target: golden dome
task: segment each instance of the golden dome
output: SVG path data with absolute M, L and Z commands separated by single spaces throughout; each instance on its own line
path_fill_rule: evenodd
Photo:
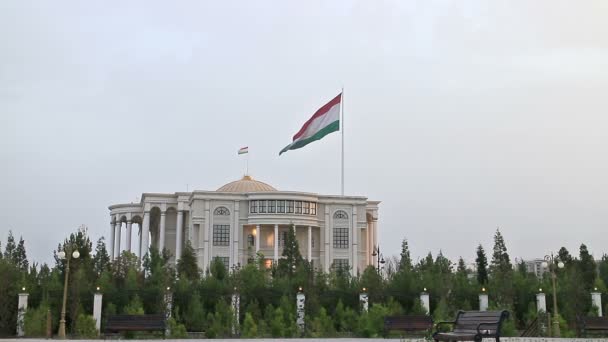
M 242 179 L 228 183 L 224 185 L 217 190 L 219 192 L 233 192 L 237 193 L 260 192 L 268 192 L 277 191 L 274 187 L 262 182 L 254 180 L 251 176 L 245 175 Z

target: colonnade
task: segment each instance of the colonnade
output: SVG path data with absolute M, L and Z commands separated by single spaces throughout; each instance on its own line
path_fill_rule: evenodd
M 273 245 L 274 248 L 273 259 L 275 263 L 279 260 L 280 256 L 278 248 L 279 244 L 278 242 L 279 232 L 279 224 L 274 224 L 274 232 L 273 236 L 274 240 Z M 307 254 L 306 259 L 311 262 L 312 259 L 312 226 L 307 226 Z M 260 223 L 254 226 L 256 230 L 255 239 L 255 251 L 257 254 L 260 250 L 260 246 L 261 230 Z M 294 225 L 294 234 L 297 238 L 297 226 Z
M 124 215 L 111 222 L 110 240 L 108 244 L 110 248 L 110 256 L 112 260 L 120 255 L 121 251 L 121 230 L 124 222 L 126 225 L 126 250 L 133 253 L 131 240 L 133 223 L 139 223 L 129 219 L 123 220 Z M 142 222 L 139 226 L 138 255 L 140 259 L 148 253 L 150 244 L 150 211 L 144 211 Z M 177 211 L 176 226 L 176 237 L 175 254 L 176 262 L 180 258 L 182 251 L 183 229 L 183 211 Z M 160 210 L 159 234 L 158 241 L 159 242 L 158 249 L 162 251 L 165 247 L 166 227 L 166 210 Z

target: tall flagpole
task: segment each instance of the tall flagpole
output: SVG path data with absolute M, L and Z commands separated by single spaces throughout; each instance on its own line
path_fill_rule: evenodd
M 340 100 L 341 106 L 341 138 L 341 192 L 341 196 L 344 196 L 344 87 L 342 87 L 341 98 L 341 102 Z

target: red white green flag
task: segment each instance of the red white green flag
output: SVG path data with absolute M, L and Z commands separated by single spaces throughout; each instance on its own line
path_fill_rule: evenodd
M 301 128 L 293 137 L 292 143 L 288 145 L 280 151 L 279 155 L 289 150 L 294 150 L 303 147 L 312 142 L 319 140 L 328 134 L 334 132 L 339 131 L 340 127 L 340 109 L 342 97 L 341 93 L 332 100 L 320 108 Z

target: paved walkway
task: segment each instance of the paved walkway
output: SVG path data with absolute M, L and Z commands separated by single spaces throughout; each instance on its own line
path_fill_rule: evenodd
M 393 341 L 416 342 L 428 342 L 427 340 L 421 339 L 375 339 L 353 338 L 339 338 L 317 339 L 294 338 L 292 339 L 193 339 L 171 340 L 173 339 L 158 340 L 165 342 L 187 342 L 204 341 L 209 342 L 213 341 L 218 342 L 236 342 L 240 341 L 259 342 L 277 342 L 281 341 L 298 342 L 310 342 L 314 341 L 335 342 L 386 342 L 391 340 Z M 501 338 L 501 341 L 508 342 L 608 342 L 608 338 L 581 338 L 577 339 L 567 338 Z M 1 342 L 47 342 L 50 340 L 42 339 L 0 339 Z M 130 342 L 150 342 L 155 340 L 124 340 Z M 101 340 L 67 340 L 75 342 L 94 341 L 98 342 Z M 493 339 L 484 339 L 484 341 L 496 341 Z

